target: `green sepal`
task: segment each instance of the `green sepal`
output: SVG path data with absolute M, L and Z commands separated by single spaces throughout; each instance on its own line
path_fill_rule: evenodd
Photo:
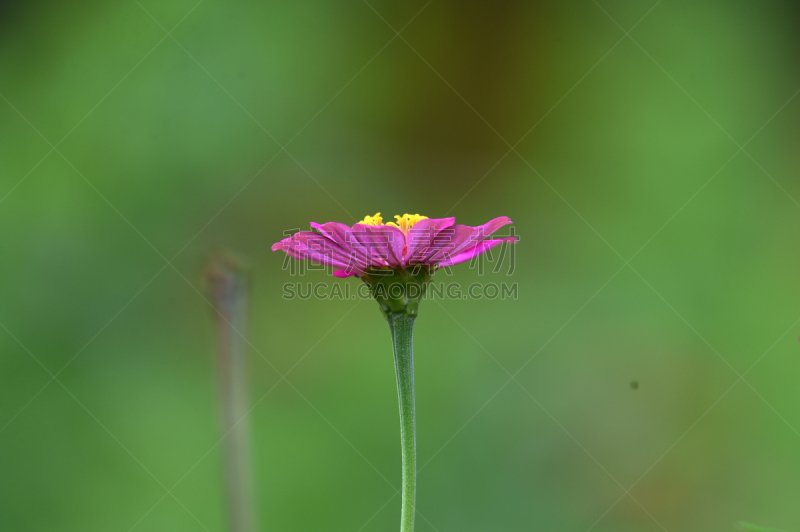
M 406 315 L 417 318 L 419 304 L 423 297 L 431 278 L 431 271 L 426 266 L 417 265 L 403 269 L 395 270 L 387 268 L 370 270 L 360 277 L 370 288 L 371 293 L 378 303 L 387 319 L 391 319 L 393 315 Z

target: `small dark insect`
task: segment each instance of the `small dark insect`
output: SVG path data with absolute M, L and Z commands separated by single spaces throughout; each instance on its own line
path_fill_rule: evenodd
M 630 382 L 630 385 L 631 389 L 636 390 L 638 389 L 639 385 L 638 381 L 634 380 Z

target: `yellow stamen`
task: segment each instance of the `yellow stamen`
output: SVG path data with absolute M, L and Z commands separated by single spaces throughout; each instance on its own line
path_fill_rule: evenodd
M 358 222 L 360 224 L 376 226 L 384 225 L 382 219 L 379 212 L 372 216 L 366 216 L 362 221 Z
M 417 214 L 404 214 L 403 216 L 395 215 L 396 222 L 387 222 L 385 225 L 379 211 L 373 216 L 366 216 L 359 224 L 375 226 L 379 226 L 386 225 L 395 227 L 406 233 L 415 225 L 420 221 L 428 217 Z
M 398 223 L 389 222 L 385 225 L 393 226 L 398 228 L 405 233 L 406 233 L 415 225 L 420 221 L 428 217 L 417 214 L 412 215 L 408 214 L 404 214 L 402 217 L 398 215 L 394 216 L 397 222 Z

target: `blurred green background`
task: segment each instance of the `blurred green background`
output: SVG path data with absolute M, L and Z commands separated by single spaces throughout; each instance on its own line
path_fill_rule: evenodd
M 519 300 L 428 301 L 416 326 L 416 372 L 420 531 L 729 531 L 737 520 L 800 531 L 800 361 L 799 354 L 800 132 L 800 11 L 792 1 L 571 1 L 558 3 L 421 1 L 256 2 L 184 1 L 3 2 L 0 12 L 0 332 L 0 531 L 224 530 L 213 313 L 201 296 L 203 260 L 215 249 L 231 250 L 250 264 L 253 282 L 249 361 L 253 462 L 261 530 L 366 532 L 398 529 L 400 469 L 398 413 L 389 333 L 376 304 L 369 301 L 283 300 L 282 283 L 294 281 L 270 247 L 286 230 L 331 220 L 351 223 L 369 213 L 451 215 L 471 226 L 508 214 L 519 236 L 515 273 L 479 275 L 465 264 L 454 269 L 454 281 L 518 282 Z M 332 281 L 322 272 L 310 272 L 302 281 Z

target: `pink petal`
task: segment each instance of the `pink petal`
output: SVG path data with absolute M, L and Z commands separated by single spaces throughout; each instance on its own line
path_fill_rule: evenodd
M 504 238 L 489 240 L 485 240 L 474 246 L 458 254 L 448 258 L 448 259 L 437 264 L 440 267 L 445 267 L 450 266 L 464 262 L 482 254 L 491 249 L 504 242 L 517 242 L 517 237 L 506 237 Z
M 322 224 L 314 222 L 310 222 L 310 226 L 315 229 L 328 238 L 332 240 L 341 246 L 351 245 L 352 241 L 348 238 L 348 234 L 351 230 L 350 226 L 342 223 L 334 222 L 329 222 Z
M 311 221 L 310 225 L 322 234 L 336 243 L 351 256 L 354 263 L 358 265 L 361 269 L 366 269 L 368 265 L 370 253 L 357 240 L 353 234 L 353 229 L 349 226 L 345 224 L 336 222 L 328 222 L 322 225 Z
M 344 270 L 334 270 L 332 273 L 335 277 L 340 278 L 345 278 L 358 275 L 363 272 L 355 271 L 351 272 L 353 273 L 348 273 L 348 271 Z
M 350 255 L 337 244 L 321 234 L 308 231 L 297 233 L 271 246 L 273 251 L 282 250 L 295 259 L 308 259 L 323 265 L 352 270 L 356 266 L 350 259 Z
M 374 226 L 362 224 L 355 224 L 352 229 L 352 235 L 355 240 L 365 251 L 370 266 L 397 268 L 402 268 L 403 252 L 406 243 L 404 233 L 394 226 Z
M 456 225 L 442 232 L 448 235 L 441 235 L 442 239 L 449 237 L 449 241 L 433 254 L 426 259 L 426 262 L 437 262 L 446 261 L 475 246 L 487 238 L 503 226 L 513 222 L 507 217 L 503 216 L 494 219 L 480 226 L 473 227 L 461 225 Z
M 404 265 L 419 262 L 425 262 L 425 258 L 432 255 L 448 242 L 448 238 L 442 239 L 436 237 L 454 224 L 456 218 L 444 218 L 442 219 L 423 219 L 416 223 L 409 231 L 406 238 L 407 246 L 404 255 Z

